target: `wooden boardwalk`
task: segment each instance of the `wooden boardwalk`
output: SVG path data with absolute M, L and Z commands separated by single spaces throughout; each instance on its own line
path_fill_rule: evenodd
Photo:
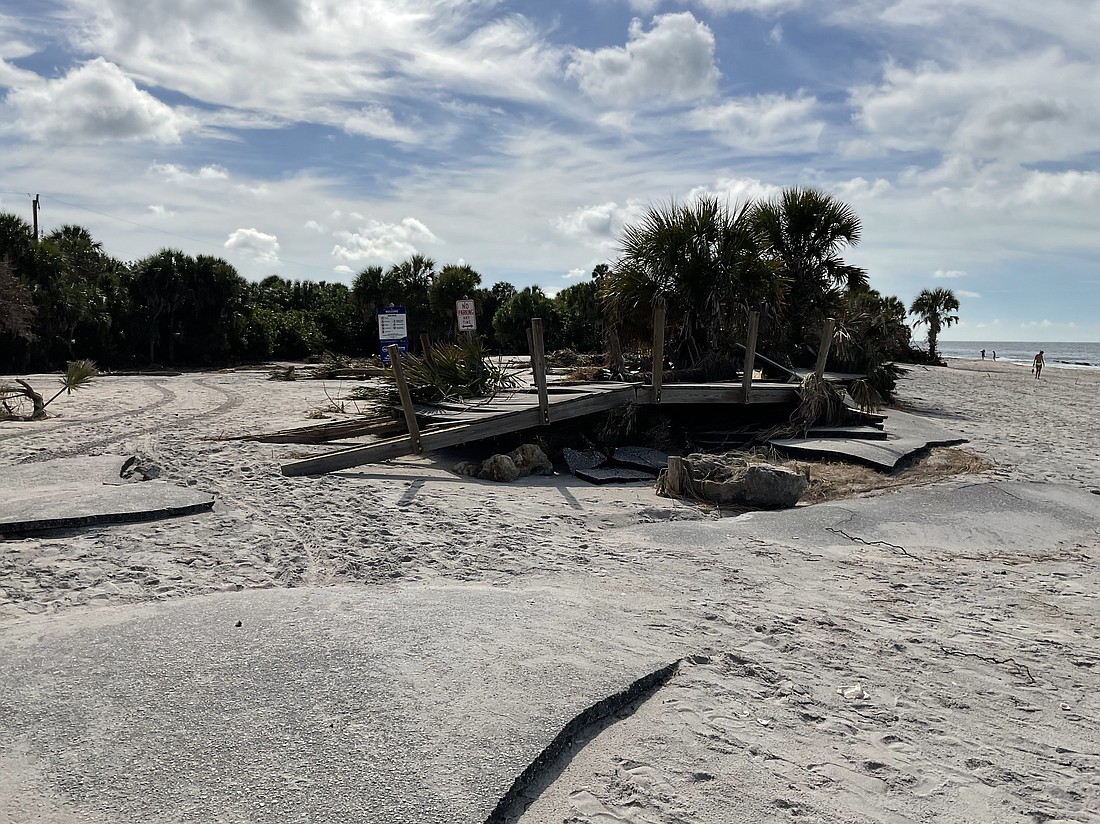
M 537 390 L 500 396 L 487 401 L 467 404 L 447 403 L 420 408 L 431 415 L 433 423 L 419 431 L 419 451 L 414 438 L 406 434 L 289 463 L 282 466 L 282 474 L 289 476 L 324 474 L 419 452 L 425 452 L 565 421 L 610 410 L 630 403 L 648 405 L 657 403 L 656 390 L 650 385 L 601 382 L 563 386 L 547 385 L 545 413 Z M 789 383 L 754 382 L 747 395 L 742 385 L 733 383 L 667 384 L 660 388 L 660 405 L 793 403 L 797 401 L 797 387 Z

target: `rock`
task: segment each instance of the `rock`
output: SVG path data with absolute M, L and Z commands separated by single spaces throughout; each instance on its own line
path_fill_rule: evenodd
M 788 508 L 796 505 L 809 484 L 808 478 L 803 474 L 787 468 L 768 465 L 760 464 L 748 467 L 741 482 L 745 503 L 766 508 Z
M 672 497 L 701 499 L 722 506 L 736 505 L 763 508 L 787 508 L 796 505 L 810 482 L 804 474 L 788 469 L 767 464 L 748 464 L 745 459 L 693 454 L 684 458 L 670 457 L 668 467 L 658 479 L 658 493 Z
M 464 461 L 457 464 L 453 467 L 453 472 L 458 475 L 470 477 L 477 477 L 481 469 L 482 463 L 473 461 Z
M 509 482 L 531 474 L 553 474 L 553 464 L 537 444 L 524 444 L 506 455 L 496 454 L 482 462 L 465 461 L 455 465 L 452 470 L 459 475 L 502 482 Z
M 529 443 L 520 446 L 508 454 L 520 472 L 520 477 L 530 474 L 547 475 L 552 475 L 554 470 L 552 463 L 541 448 L 537 444 Z
M 483 463 L 477 475 L 479 479 L 503 482 L 513 481 L 520 477 L 519 470 L 513 460 L 508 455 L 497 454 L 492 456 Z

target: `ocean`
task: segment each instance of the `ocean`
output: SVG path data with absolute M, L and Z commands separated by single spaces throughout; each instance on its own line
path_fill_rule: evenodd
M 1044 352 L 1044 358 L 1047 365 L 1068 368 L 1095 369 L 1100 370 L 1100 342 L 1074 342 L 940 341 L 937 347 L 941 356 L 947 358 L 981 359 L 981 349 L 986 349 L 986 359 L 992 359 L 992 353 L 996 351 L 998 361 L 1007 361 L 1030 367 L 1034 356 L 1041 348 Z

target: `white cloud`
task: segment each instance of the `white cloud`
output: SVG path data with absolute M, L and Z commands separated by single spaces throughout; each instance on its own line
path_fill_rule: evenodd
M 576 238 L 593 248 L 610 249 L 615 245 L 616 239 L 623 226 L 641 213 L 643 208 L 638 201 L 631 201 L 621 207 L 617 202 L 611 201 L 599 204 L 583 206 L 564 216 L 554 219 L 553 226 L 560 233 L 568 237 Z
M 1096 150 L 1096 134 L 1100 127 L 1100 109 L 1094 103 L 1100 96 L 1100 75 L 1092 64 L 1073 60 L 1056 48 L 993 60 L 961 58 L 956 65 L 928 61 L 909 69 L 895 64 L 886 66 L 881 85 L 854 89 L 851 96 L 857 119 L 883 148 L 912 152 L 933 151 L 983 161 L 993 158 L 1020 163 L 1072 159 Z
M 33 139 L 54 142 L 99 143 L 118 140 L 144 140 L 167 144 L 180 143 L 183 135 L 197 124 L 193 117 L 167 106 L 147 92 L 138 89 L 134 81 L 116 65 L 102 58 L 96 58 L 77 67 L 58 79 L 44 79 L 29 72 L 8 70 L 10 90 L 5 103 L 16 112 L 15 127 Z
M 824 127 L 823 123 L 813 117 L 816 101 L 808 97 L 789 98 L 782 95 L 762 95 L 754 98 L 727 101 L 720 104 L 696 108 L 686 119 L 693 128 L 713 132 L 719 140 L 742 151 L 758 153 L 787 152 L 807 152 L 813 150 Z
M 590 271 L 583 268 L 575 268 L 570 270 L 567 274 L 562 277 L 565 279 L 587 279 L 590 275 Z
M 1023 329 L 1048 329 L 1056 325 L 1048 319 L 1044 319 L 1040 321 L 1034 321 L 1034 320 L 1021 323 L 1020 326 Z
M 421 136 L 413 129 L 398 125 L 391 111 L 381 106 L 365 106 L 358 111 L 350 115 L 344 120 L 343 127 L 347 133 L 397 142 L 414 144 L 421 142 Z
M 159 217 L 169 217 L 174 215 L 174 212 L 170 211 L 162 204 L 152 204 L 148 206 L 148 211 Z
M 153 162 L 148 169 L 151 174 L 175 185 L 190 185 L 198 183 L 227 180 L 229 176 L 228 170 L 217 164 L 211 164 L 201 167 L 196 171 L 190 171 L 176 164 Z
M 715 90 L 719 73 L 714 61 L 715 38 L 710 29 L 688 12 L 656 16 L 650 30 L 646 31 L 639 19 L 631 22 L 627 46 L 602 48 L 594 51 L 575 50 L 566 75 L 576 80 L 584 93 L 597 102 L 614 106 L 638 102 L 650 105 L 691 101 L 710 94 Z
M 938 269 L 933 274 L 933 278 L 938 279 L 956 279 L 966 277 L 967 272 L 959 270 L 950 270 Z
M 981 298 L 981 294 L 976 292 L 965 290 L 954 290 L 956 295 L 957 296 L 963 298 L 977 299 Z
M 795 8 L 802 6 L 802 0 L 680 0 L 681 3 L 698 6 L 716 14 L 724 14 L 734 12 L 773 13 Z
M 280 246 L 276 236 L 262 232 L 254 228 L 240 228 L 231 233 L 224 244 L 224 248 L 244 253 L 257 262 L 272 264 L 279 263 L 279 252 Z
M 332 233 L 340 242 L 332 250 L 333 256 L 346 261 L 368 261 L 378 263 L 392 263 L 406 258 L 419 252 L 418 243 L 431 243 L 440 241 L 423 222 L 411 217 L 406 217 L 400 223 L 394 224 L 371 219 L 354 230 L 337 231 Z

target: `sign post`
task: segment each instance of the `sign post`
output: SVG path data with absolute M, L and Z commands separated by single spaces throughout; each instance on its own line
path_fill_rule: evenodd
M 377 311 L 377 316 L 381 350 L 380 355 L 383 363 L 389 363 L 390 346 L 396 345 L 402 358 L 408 350 L 407 316 L 405 307 L 394 306 L 380 307 Z
M 468 299 L 464 299 L 456 301 L 457 329 L 459 333 L 476 331 L 476 313 L 474 300 Z

